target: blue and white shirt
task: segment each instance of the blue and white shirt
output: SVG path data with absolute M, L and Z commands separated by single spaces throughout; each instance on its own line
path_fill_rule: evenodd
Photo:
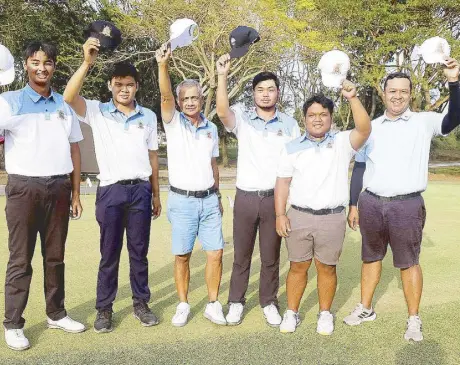
M 24 88 L 19 90 L 6 92 L 0 95 L 0 130 L 5 130 L 5 159 L 6 171 L 10 174 L 16 174 L 28 176 L 48 176 L 66 174 L 73 172 L 73 165 L 70 152 L 70 143 L 76 143 L 83 139 L 79 123 L 71 108 L 65 103 L 62 95 L 52 91 L 49 97 L 43 97 L 28 85 Z
M 372 121 L 372 132 L 365 145 L 356 156 L 355 161 L 360 162 L 366 162 L 366 170 L 364 176 L 363 187 L 378 195 L 388 197 L 424 191 L 427 187 L 429 154 L 432 138 L 442 134 L 441 129 L 444 115 L 433 112 L 413 112 L 409 109 L 393 121 L 386 117 L 386 113 L 380 117 Z
M 290 203 L 298 206 L 317 210 L 322 209 L 330 209 L 347 205 L 349 200 L 348 177 L 350 160 L 355 153 L 350 141 L 351 131 L 328 133 L 322 141 L 318 142 L 309 139 L 306 134 L 287 144 L 283 149 L 277 175 L 282 178 L 292 178 L 290 189 Z
M 234 133 L 238 140 L 237 180 L 236 185 L 238 188 L 246 191 L 252 191 L 274 189 L 276 181 L 276 172 L 283 146 L 287 143 L 300 136 L 300 129 L 296 120 L 277 110 L 275 115 L 272 120 L 266 122 L 258 116 L 255 110 L 249 113 L 247 113 L 237 106 L 231 107 L 235 114 L 236 124 L 234 130 L 227 130 Z
M 96 158 L 100 172 L 98 176 L 101 186 L 107 186 L 121 180 L 142 179 L 147 181 L 152 174 L 148 150 L 158 150 L 157 129 L 157 119 L 154 112 L 136 103 L 136 107 L 128 116 L 118 110 L 112 100 L 105 103 L 95 100 L 86 100 L 87 111 L 85 118 L 78 117 L 85 123 L 91 126 L 95 148 Z
M 211 164 L 211 159 L 219 156 L 219 144 L 218 131 L 216 125 L 201 115 L 202 122 L 196 127 L 186 118 L 184 114 L 176 110 L 172 120 L 168 123 L 163 123 L 165 129 L 167 142 L 168 169 L 169 181 L 172 186 L 183 190 L 198 191 L 206 190 L 213 186 L 215 182 Z

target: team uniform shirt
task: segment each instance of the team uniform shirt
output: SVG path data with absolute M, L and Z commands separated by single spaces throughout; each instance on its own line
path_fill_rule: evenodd
M 111 99 L 107 104 L 96 100 L 86 100 L 86 117 L 79 117 L 81 121 L 91 126 L 94 142 L 97 161 L 100 173 L 97 177 L 100 181 L 100 186 L 105 186 L 113 184 L 121 180 L 141 179 L 147 181 L 152 174 L 148 151 L 158 149 L 157 132 L 157 119 L 154 112 L 136 103 L 135 108 L 128 116 L 118 110 Z
M 300 136 L 300 129 L 296 120 L 277 110 L 275 116 L 270 120 L 266 122 L 258 116 L 255 110 L 250 113 L 246 113 L 238 105 L 231 108 L 235 115 L 236 123 L 234 128 L 226 130 L 234 133 L 238 140 L 237 178 L 236 185 L 239 189 L 247 191 L 268 190 L 274 188 L 276 181 L 276 172 L 281 152 L 285 144 Z
M 167 141 L 168 171 L 170 185 L 180 189 L 192 191 L 202 191 L 213 187 L 215 183 L 211 163 L 211 159 L 219 156 L 219 144 L 217 125 L 206 119 L 202 113 L 201 116 L 202 122 L 196 127 L 187 119 L 183 113 L 175 111 L 173 118 L 169 123 L 163 122 Z
M 391 120 L 384 115 L 372 121 L 372 132 L 366 144 L 356 156 L 355 161 L 360 162 L 366 162 L 366 169 L 363 182 L 363 187 L 380 196 L 389 197 L 424 191 L 427 186 L 429 153 L 432 138 L 441 134 L 443 115 L 435 112 L 422 112 L 418 113 L 408 110 L 395 120 Z
M 347 205 L 349 197 L 348 188 L 348 174 L 350 161 L 355 153 L 350 141 L 351 130 L 344 132 L 329 132 L 321 142 L 310 140 L 306 134 L 290 142 L 283 148 L 277 174 L 280 178 L 292 178 L 290 188 L 290 204 L 305 208 L 310 208 L 316 210 L 334 208 Z
M 72 110 L 64 101 L 63 96 L 53 91 L 48 98 L 39 94 L 28 85 L 25 88 L 0 94 L 0 130 L 5 130 L 5 162 L 7 174 L 14 174 L 37 177 L 70 174 L 73 170 L 73 164 L 71 158 L 70 143 L 80 142 L 83 138 L 78 120 Z

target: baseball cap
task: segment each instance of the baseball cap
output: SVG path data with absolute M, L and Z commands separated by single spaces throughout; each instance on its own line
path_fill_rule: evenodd
M 14 63 L 14 59 L 11 53 L 8 48 L 0 44 L 0 86 L 4 86 L 9 84 L 13 82 L 15 77 Z
M 350 62 L 349 58 L 347 54 L 341 51 L 337 50 L 333 50 L 325 53 L 321 58 L 318 65 L 318 68 L 321 72 L 322 81 L 324 86 L 332 88 L 340 88 L 343 82 L 346 78 L 348 72 L 350 68 Z
M 230 54 L 230 58 L 238 58 L 244 56 L 248 51 L 250 46 L 260 40 L 259 33 L 254 29 L 250 27 L 244 26 L 239 26 L 230 33 L 229 40 L 231 48 Z
M 171 47 L 171 51 L 179 47 L 184 47 L 190 45 L 194 40 L 198 38 L 199 33 L 199 29 L 197 24 L 193 20 L 185 18 L 181 18 L 173 22 L 170 27 L 170 37 L 169 42 Z
M 422 56 L 423 60 L 428 64 L 441 63 L 445 63 L 445 58 L 450 56 L 450 47 L 447 41 L 443 38 L 438 36 L 427 39 L 423 42 L 421 46 L 419 51 Z
M 100 43 L 100 52 L 109 51 L 114 51 L 118 47 L 122 40 L 121 32 L 113 23 L 106 21 L 99 20 L 91 23 L 85 31 L 84 35 L 86 39 L 92 37 L 99 39 Z

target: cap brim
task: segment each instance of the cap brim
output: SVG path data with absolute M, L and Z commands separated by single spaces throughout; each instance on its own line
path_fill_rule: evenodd
M 230 58 L 238 58 L 242 57 L 247 54 L 248 50 L 249 50 L 250 44 L 246 45 L 245 46 L 232 48 L 232 49 L 230 52 Z
M 422 57 L 425 63 L 429 64 L 444 63 L 445 63 L 445 57 L 443 54 L 435 53 L 430 53 L 426 52 L 428 53 L 422 53 Z
M 5 86 L 10 84 L 14 81 L 15 77 L 15 73 L 14 66 L 9 69 L 4 71 L 1 71 L 0 74 L 0 86 Z

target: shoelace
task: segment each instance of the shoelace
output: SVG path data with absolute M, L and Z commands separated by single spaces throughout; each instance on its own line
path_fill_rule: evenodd
M 98 312 L 97 317 L 99 319 L 109 319 L 111 314 L 111 311 L 106 310 L 104 311 Z
M 141 314 L 145 314 L 150 313 L 150 309 L 146 306 L 148 305 L 138 305 L 137 307 L 136 305 L 136 310 L 138 310 Z
M 14 329 L 13 332 L 16 338 L 20 338 L 24 337 L 24 336 L 20 329 Z
M 407 325 L 408 330 L 415 332 L 417 332 L 421 330 L 421 321 L 418 319 L 411 319 L 413 320 L 408 320 Z
M 278 313 L 278 312 L 277 308 L 273 305 L 271 305 L 268 307 L 268 311 L 271 315 L 272 314 Z
M 365 311 L 363 306 L 360 304 L 358 304 L 355 308 L 350 314 L 358 314 L 364 311 Z

